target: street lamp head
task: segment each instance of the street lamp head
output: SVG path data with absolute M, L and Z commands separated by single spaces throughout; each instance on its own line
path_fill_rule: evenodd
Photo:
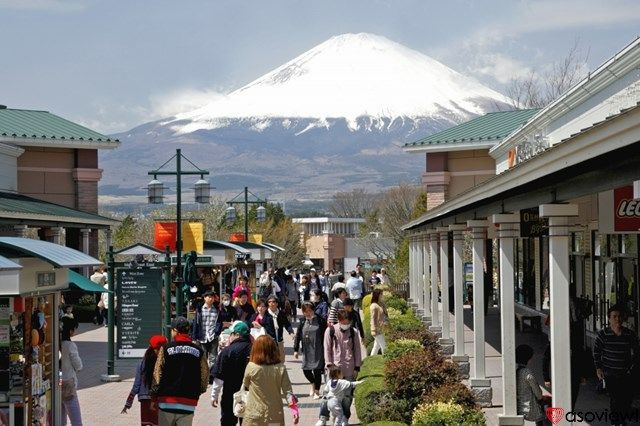
M 148 202 L 151 204 L 163 204 L 163 183 L 156 179 L 155 175 L 153 180 L 149 182 L 148 187 Z
M 266 218 L 266 209 L 264 206 L 260 206 L 256 209 L 256 213 L 257 221 L 260 222 L 264 222 Z
M 201 177 L 195 184 L 195 199 L 197 203 L 208 204 L 210 199 L 210 185 L 208 181 L 203 179 L 202 175 Z
M 236 210 L 233 206 L 229 206 L 225 211 L 226 217 L 226 221 L 228 225 L 232 225 L 235 222 L 236 218 Z

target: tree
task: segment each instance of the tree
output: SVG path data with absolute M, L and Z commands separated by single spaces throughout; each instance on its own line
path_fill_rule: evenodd
M 576 40 L 564 59 L 551 65 L 551 69 L 541 75 L 534 70 L 529 73 L 526 77 L 513 79 L 506 90 L 507 96 L 512 99 L 514 108 L 541 108 L 551 103 L 581 80 L 586 74 L 589 51 L 583 52 L 579 45 L 580 41 Z
M 330 208 L 331 213 L 336 217 L 353 218 L 360 218 L 364 217 L 374 209 L 376 205 L 376 195 L 369 193 L 363 188 L 357 188 L 350 191 L 344 192 L 338 192 L 333 196 Z
M 121 249 L 131 245 L 135 243 L 136 231 L 136 224 L 134 219 L 131 215 L 127 215 L 120 223 L 116 228 L 113 233 L 112 238 L 112 243 L 115 249 Z

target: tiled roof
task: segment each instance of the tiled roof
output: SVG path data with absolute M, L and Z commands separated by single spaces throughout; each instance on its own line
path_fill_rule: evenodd
M 60 117 L 54 114 L 45 111 L 14 109 L 9 109 L 0 107 L 0 137 L 11 138 L 49 139 L 60 140 L 112 142 L 118 142 L 117 140 Z
M 415 142 L 407 143 L 403 147 L 408 148 L 413 147 L 463 143 L 470 144 L 477 143 L 496 142 L 502 139 L 529 120 L 540 109 L 527 109 L 525 110 L 518 110 L 497 112 L 489 113 L 445 130 L 426 137 Z

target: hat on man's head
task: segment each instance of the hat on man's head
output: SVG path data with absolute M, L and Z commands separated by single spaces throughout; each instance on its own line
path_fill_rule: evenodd
M 241 321 L 234 321 L 230 327 L 231 333 L 234 333 L 243 336 L 245 336 L 249 334 L 249 328 L 245 322 Z
M 166 344 L 168 341 L 166 337 L 162 335 L 154 335 L 149 339 L 149 343 L 150 347 L 154 349 L 158 349 L 162 346 Z
M 188 333 L 190 329 L 190 324 L 188 320 L 186 318 L 182 317 L 178 317 L 174 319 L 173 319 L 171 323 L 171 327 L 180 333 Z

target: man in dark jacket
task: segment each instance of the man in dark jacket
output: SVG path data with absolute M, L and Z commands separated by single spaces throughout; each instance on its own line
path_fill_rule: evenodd
M 267 300 L 268 309 L 262 321 L 262 325 L 267 335 L 271 336 L 277 343 L 280 350 L 280 358 L 283 363 L 285 358 L 283 335 L 284 328 L 293 338 L 293 330 L 291 324 L 284 311 L 278 308 L 278 299 L 274 296 L 270 296 Z
M 364 339 L 364 330 L 362 322 L 359 311 L 355 310 L 354 309 L 355 304 L 353 300 L 348 298 L 343 301 L 344 309 L 348 314 L 351 321 L 351 325 L 359 332 L 361 339 Z
M 190 326 L 189 321 L 183 317 L 177 317 L 172 322 L 172 341 L 161 348 L 158 355 L 154 370 L 151 394 L 157 396 L 159 412 L 159 426 L 190 425 L 193 420 L 193 415 L 200 395 L 206 391 L 209 372 L 204 350 L 196 343 L 192 341 L 189 334 Z
M 245 369 L 249 361 L 252 344 L 249 334 L 249 329 L 245 323 L 237 320 L 228 330 L 230 333 L 230 344 L 220 352 L 212 371 L 213 379 L 213 383 L 211 395 L 211 403 L 213 407 L 217 407 L 218 403 L 218 399 L 222 389 L 221 408 L 221 426 L 235 426 L 239 419 L 233 415 L 233 394 L 241 389 Z

